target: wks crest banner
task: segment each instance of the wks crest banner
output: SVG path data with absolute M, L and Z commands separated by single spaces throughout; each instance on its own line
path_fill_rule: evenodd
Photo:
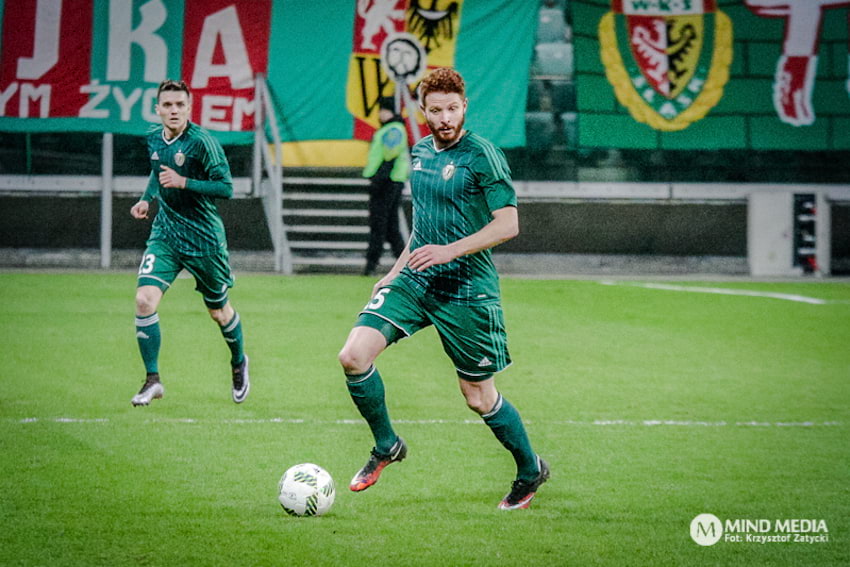
M 154 111 L 156 85 L 165 78 L 183 78 L 193 91 L 193 121 L 220 133 L 225 143 L 249 143 L 255 123 L 254 78 L 259 73 L 268 79 L 284 141 L 368 139 L 377 124 L 377 101 L 382 96 L 394 96 L 414 129 L 418 120 L 413 102 L 417 82 L 428 68 L 451 64 L 466 77 L 470 102 L 469 125 L 505 148 L 525 144 L 522 111 L 524 107 L 536 18 L 537 3 L 519 0 L 204 0 L 0 0 L 2 31 L 0 38 L 0 131 L 89 131 L 143 134 L 159 121 Z
M 836 150 L 850 149 L 850 78 L 848 74 L 848 16 L 850 0 L 571 0 L 574 28 L 581 147 L 604 147 L 688 150 L 693 149 Z

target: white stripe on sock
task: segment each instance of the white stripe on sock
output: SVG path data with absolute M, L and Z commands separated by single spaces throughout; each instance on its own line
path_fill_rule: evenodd
M 151 315 L 146 317 L 135 317 L 135 325 L 139 327 L 145 327 L 153 325 L 159 322 L 159 316 L 157 312 Z
M 503 405 L 503 397 L 499 392 L 498 398 L 491 411 L 481 416 L 483 419 L 487 419 L 493 416 L 500 411 Z
M 376 372 L 376 368 L 373 364 L 365 375 L 358 379 L 353 381 L 347 379 L 352 375 L 346 375 L 348 384 L 355 384 L 360 383 L 366 380 L 372 376 Z

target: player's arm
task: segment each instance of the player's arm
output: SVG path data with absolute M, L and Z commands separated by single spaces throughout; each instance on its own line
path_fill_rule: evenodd
M 229 168 L 225 162 L 208 169 L 209 179 L 203 180 L 188 178 L 179 174 L 168 166 L 160 165 L 159 182 L 164 187 L 190 190 L 208 196 L 222 198 L 231 198 L 233 193 L 233 184 Z
M 152 171 L 149 177 L 148 185 L 144 193 L 140 198 L 140 199 L 131 209 L 131 216 L 137 219 L 143 219 L 147 218 L 149 209 L 149 204 L 158 195 L 159 183 L 157 178 Z
M 233 194 L 233 183 L 229 167 L 226 163 L 220 163 L 208 169 L 209 180 L 187 179 L 186 185 L 186 189 L 212 197 L 223 198 L 231 198 Z
M 382 278 L 377 282 L 373 288 L 373 297 L 377 292 L 378 290 L 387 285 L 394 280 L 396 276 L 400 273 L 407 263 L 410 255 L 410 239 L 404 249 L 397 259 L 390 271 Z
M 416 271 L 422 271 L 434 265 L 445 264 L 459 257 L 491 248 L 515 237 L 519 232 L 518 212 L 515 206 L 509 205 L 491 212 L 493 219 L 478 231 L 468 236 L 447 245 L 425 245 L 409 253 L 407 264 Z

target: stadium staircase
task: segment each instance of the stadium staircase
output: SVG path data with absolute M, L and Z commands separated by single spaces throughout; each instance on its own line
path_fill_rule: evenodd
M 299 271 L 361 272 L 365 267 L 365 254 L 369 239 L 368 180 L 357 177 L 301 177 L 284 175 L 283 168 L 282 144 L 275 103 L 263 76 L 257 74 L 255 90 L 258 99 L 254 140 L 252 186 L 263 201 L 263 206 L 274 248 L 275 270 L 288 274 Z M 407 222 L 400 212 L 400 226 L 403 238 L 407 238 Z M 380 267 L 394 261 L 385 254 Z
M 284 177 L 284 189 L 282 195 L 282 216 L 294 270 L 301 272 L 308 271 L 361 272 L 364 267 L 369 234 L 368 217 L 368 180 L 356 178 L 312 178 Z M 381 265 L 388 268 L 392 260 L 389 254 L 384 254 Z

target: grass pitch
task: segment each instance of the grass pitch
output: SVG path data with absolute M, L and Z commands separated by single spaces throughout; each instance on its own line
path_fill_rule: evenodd
M 134 274 L 4 274 L 0 274 L 2 369 L 0 399 L 0 565 L 850 565 L 850 285 L 843 283 L 686 283 L 658 289 L 628 282 L 503 279 L 503 298 L 514 365 L 496 378 L 502 392 L 520 409 L 535 449 L 551 463 L 552 477 L 527 511 L 501 512 L 495 508 L 515 474 L 512 459 L 462 401 L 451 365 L 430 329 L 389 349 L 379 360 L 392 417 L 411 448 L 407 461 L 387 468 L 378 485 L 359 495 L 347 491 L 348 480 L 366 459 L 372 440 L 349 398 L 335 357 L 374 282 L 361 277 L 241 275 L 230 297 L 242 317 L 251 362 L 252 392 L 240 407 L 230 401 L 228 352 L 190 280 L 179 280 L 160 305 L 163 346 L 160 365 L 167 394 L 147 408 L 131 408 L 130 399 L 144 380 L 133 328 Z M 756 543 L 723 541 L 704 548 L 690 538 L 690 521 L 703 512 L 724 520 L 824 520 L 829 541 L 816 543 Z M 286 468 L 300 461 L 324 466 L 337 481 L 337 501 L 328 516 L 291 519 L 276 501 L 277 480 Z M 761 295 L 721 295 L 692 289 L 709 286 L 725 291 L 795 295 L 824 300 L 820 305 Z

